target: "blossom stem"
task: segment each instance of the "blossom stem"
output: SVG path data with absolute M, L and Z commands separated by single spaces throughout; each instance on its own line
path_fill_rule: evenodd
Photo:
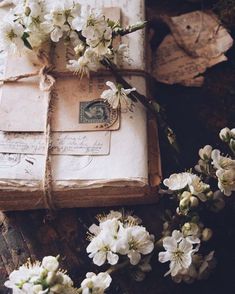
M 146 107 L 147 109 L 154 117 L 157 116 L 160 129 L 163 130 L 164 133 L 167 141 L 173 149 L 172 154 L 172 156 L 177 164 L 178 165 L 180 165 L 178 154 L 180 153 L 177 141 L 176 142 L 176 137 L 173 131 L 168 125 L 164 117 L 164 113 L 162 113 L 160 105 L 155 101 L 154 100 L 150 100 L 145 96 L 136 91 L 132 91 L 128 96 L 135 102 L 138 101 Z M 122 84 L 124 88 L 132 88 L 132 86 L 123 78 L 122 77 L 115 65 L 106 57 L 105 57 L 101 60 L 101 64 L 108 68 L 116 79 L 118 83 Z
M 134 32 L 142 29 L 146 26 L 147 22 L 148 21 L 142 21 L 144 22 L 140 22 L 133 25 L 131 25 L 125 28 L 120 28 L 115 31 L 114 32 L 114 36 L 118 35 L 123 36 Z
M 126 267 L 129 265 L 130 265 L 130 264 L 129 260 L 124 261 L 123 263 L 115 265 L 116 266 L 111 266 L 106 272 L 109 274 L 113 273 Z

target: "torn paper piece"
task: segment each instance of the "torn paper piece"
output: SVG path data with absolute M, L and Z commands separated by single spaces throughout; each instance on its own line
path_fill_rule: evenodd
M 227 51 L 233 44 L 233 40 L 227 31 L 221 24 L 219 20 L 215 14 L 209 11 L 206 12 L 202 11 L 196 11 L 173 17 L 165 17 L 163 18 L 168 25 L 174 38 L 179 46 L 185 50 L 189 55 L 196 57 L 202 57 L 210 59 L 217 57 L 221 55 Z
M 154 66 L 153 75 L 158 81 L 169 84 L 174 84 L 179 83 L 188 86 L 202 86 L 204 79 L 201 75 L 206 69 L 227 59 L 224 54 L 233 44 L 233 40 L 225 28 L 222 27 L 217 17 L 211 12 L 194 11 L 189 13 L 174 17 L 163 17 L 163 19 L 168 25 L 171 30 L 171 34 L 165 37 L 165 38 L 157 50 Z
M 210 59 L 203 57 L 193 57 L 189 55 L 182 49 L 178 45 L 172 35 L 168 34 L 164 39 L 157 50 L 154 63 L 153 76 L 160 82 L 172 85 L 177 83 L 182 84 L 186 86 L 195 86 L 197 87 L 202 85 L 204 80 L 203 76 L 199 75 L 206 71 L 206 69 L 216 64 L 227 60 L 226 56 L 223 54 L 217 57 Z

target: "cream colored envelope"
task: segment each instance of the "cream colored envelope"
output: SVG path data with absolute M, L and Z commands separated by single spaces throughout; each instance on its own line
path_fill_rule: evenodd
M 84 131 L 115 130 L 119 129 L 119 115 L 118 110 L 113 110 L 104 100 L 100 98 L 101 93 L 106 89 L 105 80 L 97 77 L 89 80 L 86 78 L 80 79 L 77 75 L 65 78 L 57 78 L 55 86 L 56 96 L 53 101 L 52 127 L 52 131 L 66 132 L 67 131 Z M 3 83 L 0 101 L 0 130 L 11 132 L 43 132 L 46 118 L 46 97 L 43 91 L 39 90 L 39 77 L 31 77 L 12 83 Z M 5 70 L 5 77 L 15 76 L 22 74 L 36 72 L 40 67 L 35 57 L 32 52 L 28 52 L 27 56 L 13 56 L 7 59 Z

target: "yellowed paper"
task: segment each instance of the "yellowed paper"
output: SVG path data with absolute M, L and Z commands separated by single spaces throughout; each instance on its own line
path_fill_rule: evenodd
M 168 84 L 174 84 L 179 83 L 188 86 L 202 86 L 204 79 L 200 74 L 204 73 L 208 67 L 210 67 L 220 62 L 227 60 L 227 59 L 224 55 L 211 59 L 200 57 L 195 58 L 189 55 L 182 49 L 178 46 L 173 36 L 169 34 L 165 37 L 163 41 L 158 48 L 155 58 L 155 63 L 154 67 L 153 72 L 154 77 L 159 81 Z
M 214 14 L 198 11 L 175 17 L 166 17 L 164 18 L 173 33 L 166 36 L 158 48 L 156 53 L 153 74 L 158 81 L 169 84 L 174 84 L 178 83 L 188 86 L 202 86 L 204 79 L 202 75 L 206 70 L 208 68 L 214 65 L 227 60 L 227 57 L 223 54 L 233 45 L 233 40 L 225 28 L 222 27 Z
M 202 57 L 210 59 L 218 57 L 226 52 L 233 44 L 233 40 L 227 31 L 221 24 L 220 20 L 218 19 L 216 15 L 209 11 L 196 11 L 174 17 L 167 18 L 167 22 L 176 41 L 178 45 L 184 49 L 188 54 L 197 57 Z

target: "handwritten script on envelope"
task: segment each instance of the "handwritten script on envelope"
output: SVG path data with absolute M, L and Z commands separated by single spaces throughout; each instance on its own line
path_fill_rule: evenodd
M 64 132 L 66 133 L 57 132 L 52 133 L 52 141 L 51 154 L 55 154 L 57 155 L 61 154 L 76 155 L 108 155 L 110 151 L 110 139 L 111 133 L 108 131 L 103 131 L 99 132 Z M 39 133 L 11 133 L 13 132 L 6 133 L 0 132 L 0 152 L 5 153 L 32 154 L 45 154 L 45 139 L 43 134 Z

